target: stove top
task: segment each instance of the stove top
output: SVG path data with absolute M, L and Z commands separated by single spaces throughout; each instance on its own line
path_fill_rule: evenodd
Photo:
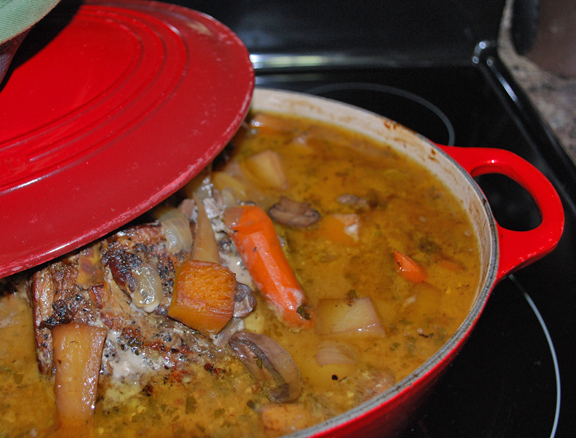
M 225 8 L 203 0 L 169 0 L 206 11 L 230 26 L 247 43 L 256 72 L 256 85 L 316 94 L 350 103 L 391 118 L 439 143 L 467 147 L 487 147 L 508 149 L 535 165 L 553 183 L 563 202 L 566 217 L 565 230 L 557 249 L 543 259 L 513 274 L 497 285 L 470 339 L 402 437 L 409 438 L 454 437 L 576 437 L 576 421 L 571 413 L 576 407 L 576 394 L 574 382 L 576 331 L 576 167 L 499 58 L 495 44 L 505 0 L 476 1 L 472 0 L 427 2 L 409 1 L 365 2 L 349 10 L 342 1 L 328 2 L 238 2 Z M 537 226 L 541 217 L 531 197 L 513 181 L 498 175 L 484 175 L 477 180 L 489 199 L 496 219 L 506 228 L 523 231 Z

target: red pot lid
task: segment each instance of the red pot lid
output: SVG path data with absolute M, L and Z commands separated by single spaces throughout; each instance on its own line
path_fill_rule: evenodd
M 233 136 L 248 111 L 254 85 L 254 74 L 246 48 L 229 29 L 206 15 L 177 6 L 147 1 L 90 1 L 79 7 L 60 5 L 34 28 L 21 47 L 0 91 L 0 277 L 29 268 L 93 241 L 136 217 L 173 193 L 209 163 Z

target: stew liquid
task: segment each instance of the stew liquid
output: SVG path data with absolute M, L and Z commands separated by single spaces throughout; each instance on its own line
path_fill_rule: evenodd
M 303 227 L 274 222 L 287 258 L 310 303 L 315 320 L 313 329 L 290 330 L 259 294 L 236 257 L 223 253 L 223 263 L 236 273 L 236 279 L 254 288 L 258 300 L 255 310 L 244 318 L 244 330 L 269 336 L 287 350 L 301 372 L 305 390 L 293 403 L 272 403 L 262 386 L 233 355 L 226 355 L 212 367 L 191 365 L 169 373 L 147 372 L 145 358 L 133 354 L 119 359 L 127 370 L 122 379 L 101 381 L 94 417 L 94 436 L 280 436 L 316 424 L 346 411 L 396 384 L 425 362 L 456 331 L 470 309 L 478 287 L 479 258 L 476 233 L 460 202 L 430 173 L 389 146 L 350 132 L 309 120 L 260 113 L 251 115 L 246 126 L 212 167 L 210 185 L 217 203 L 224 208 L 247 202 L 256 203 L 267 211 L 283 197 L 306 204 L 320 215 L 316 221 Z M 24 291 L 0 297 L 0 436 L 47 436 L 56 422 L 52 379 L 40 376 L 36 365 L 31 312 Z M 218 238 L 225 241 L 227 236 L 219 231 Z

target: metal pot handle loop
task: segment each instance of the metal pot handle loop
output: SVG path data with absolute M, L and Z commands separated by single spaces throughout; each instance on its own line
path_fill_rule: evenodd
M 514 153 L 502 149 L 488 148 L 470 148 L 446 146 L 439 147 L 454 159 L 473 177 L 491 173 L 497 173 L 507 176 L 522 186 L 533 198 L 539 210 L 542 219 L 539 226 L 529 231 L 515 231 L 504 228 L 497 224 L 500 251 L 497 278 L 497 282 L 514 271 L 523 267 L 543 257 L 555 248 L 562 234 L 564 226 L 564 213 L 561 201 L 558 194 L 548 179 L 534 166 Z

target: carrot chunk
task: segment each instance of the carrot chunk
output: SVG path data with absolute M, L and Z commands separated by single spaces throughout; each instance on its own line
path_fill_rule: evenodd
M 396 265 L 396 269 L 399 274 L 403 277 L 413 282 L 418 283 L 427 280 L 427 274 L 423 267 L 422 267 L 416 262 L 412 259 L 399 251 L 395 250 L 394 253 L 394 260 Z
M 169 316 L 204 334 L 217 334 L 233 316 L 234 306 L 234 297 L 236 285 L 235 275 L 227 268 L 217 263 L 205 261 L 187 260 L 178 270 L 173 291 L 172 300 L 167 312 Z
M 290 327 L 298 329 L 303 328 L 311 328 L 314 324 L 314 317 L 307 299 L 283 251 L 272 221 L 262 208 L 252 205 L 246 205 L 227 210 L 224 215 L 224 222 L 228 228 L 232 230 L 231 236 L 241 256 L 244 263 L 257 287 L 270 304 L 277 310 L 281 319 Z
M 319 230 L 327 239 L 341 245 L 345 245 L 349 246 L 354 245 L 358 242 L 359 238 L 359 217 L 355 214 L 334 214 L 324 216 L 321 221 Z
M 55 392 L 58 422 L 59 422 L 58 436 L 91 436 L 93 412 L 97 396 L 97 388 L 103 347 L 107 332 L 104 328 L 90 326 L 82 323 L 73 322 L 68 324 L 58 326 L 52 329 L 54 352 L 54 360 L 56 369 L 55 378 Z

